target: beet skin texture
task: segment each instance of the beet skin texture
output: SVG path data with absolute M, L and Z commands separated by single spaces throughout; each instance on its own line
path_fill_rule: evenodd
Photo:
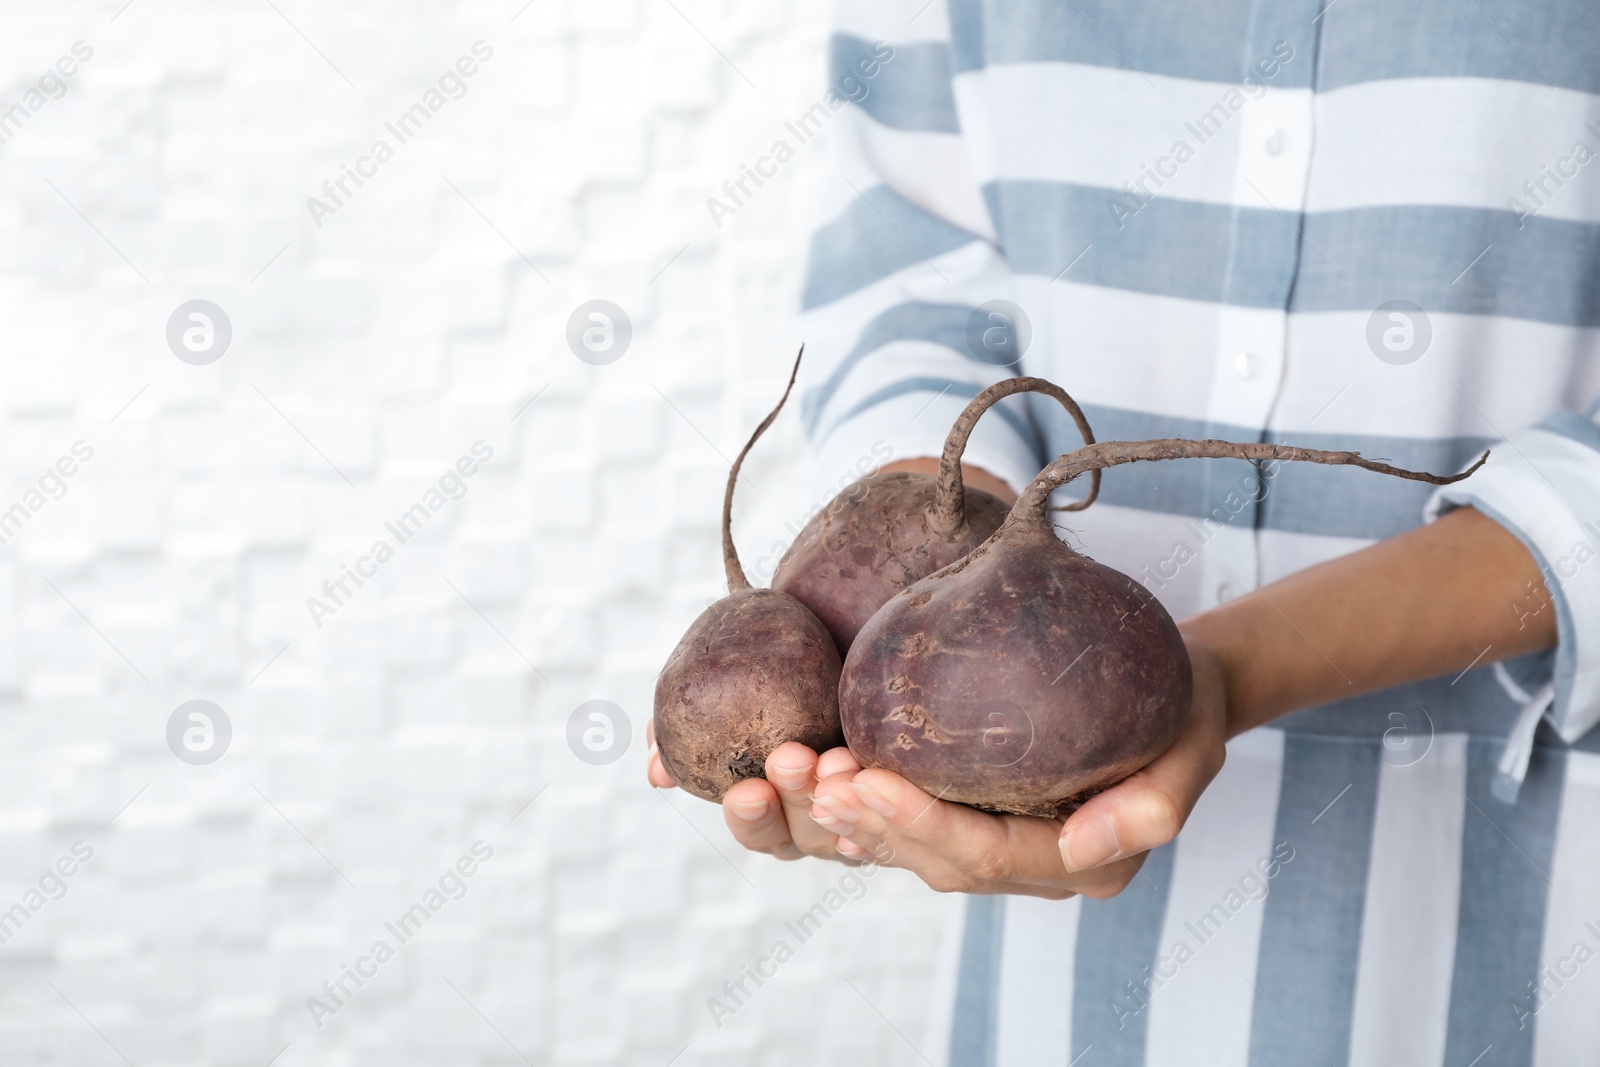
M 840 710 L 847 743 L 862 765 L 892 769 L 931 795 L 995 812 L 1054 817 L 1151 762 L 1175 741 L 1191 699 L 1192 680 L 1186 648 L 1171 616 L 1139 583 L 1070 549 L 1047 526 L 1011 525 L 961 562 L 907 587 L 871 618 L 852 645 L 840 680 Z
M 806 525 L 777 565 L 772 584 L 807 605 L 834 637 L 840 650 L 848 649 L 866 620 L 894 595 L 917 580 L 964 557 L 998 529 L 1010 507 L 990 493 L 964 486 L 965 522 L 951 537 L 942 536 L 931 527 L 930 510 L 938 490 L 934 476 L 909 471 L 872 474 L 844 489 Z
M 711 606 L 695 620 L 659 674 L 655 692 L 655 736 L 664 767 L 681 788 L 699 797 L 717 802 L 734 783 L 749 777 L 763 777 L 766 756 L 782 743 L 794 739 L 819 752 L 841 745 L 836 688 L 841 662 L 831 635 L 805 606 L 787 594 L 766 588 L 736 591 Z

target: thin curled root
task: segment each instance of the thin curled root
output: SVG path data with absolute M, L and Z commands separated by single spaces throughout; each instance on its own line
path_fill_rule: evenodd
M 1018 522 L 1044 523 L 1050 493 L 1086 472 L 1098 472 L 1108 467 L 1135 462 L 1190 458 L 1230 458 L 1254 461 L 1269 460 L 1301 461 L 1332 465 L 1349 465 L 1410 480 L 1437 485 L 1453 484 L 1473 475 L 1491 455 L 1487 450 L 1469 469 L 1455 475 L 1441 475 L 1415 471 L 1364 458 L 1358 452 L 1324 450 L 1256 442 L 1232 442 L 1213 439 L 1197 440 L 1173 438 L 1130 442 L 1124 441 L 1097 442 L 1062 456 L 1043 469 L 1018 500 L 1002 529 Z

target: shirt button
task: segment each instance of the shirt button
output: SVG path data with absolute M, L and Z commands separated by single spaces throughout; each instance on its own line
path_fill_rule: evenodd
M 1254 374 L 1254 360 L 1250 352 L 1241 351 L 1235 354 L 1233 365 L 1237 376 L 1242 380 L 1249 380 Z
M 1226 603 L 1240 596 L 1244 590 L 1242 585 L 1231 580 L 1225 580 L 1218 585 L 1216 592 L 1217 604 Z
M 1267 153 L 1275 157 L 1281 155 L 1285 147 L 1286 141 L 1286 136 L 1283 130 L 1275 130 L 1267 139 L 1264 146 Z

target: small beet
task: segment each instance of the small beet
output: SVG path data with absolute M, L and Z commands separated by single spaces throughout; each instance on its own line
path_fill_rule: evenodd
M 937 476 L 904 471 L 873 474 L 846 487 L 806 524 L 777 566 L 772 584 L 807 605 L 834 637 L 842 654 L 847 651 L 862 626 L 884 603 L 906 586 L 964 557 L 999 528 L 1010 508 L 992 494 L 963 485 L 961 459 L 975 423 L 996 401 L 1024 390 L 1049 394 L 1066 408 L 1088 444 L 1095 438 L 1079 406 L 1061 388 L 1041 378 L 1017 377 L 998 382 L 976 395 L 959 416 L 946 439 Z M 1099 471 L 1095 471 L 1088 497 L 1058 510 L 1080 510 L 1092 503 L 1099 490 Z
M 654 733 L 664 769 L 680 786 L 695 796 L 718 802 L 730 786 L 749 777 L 763 777 L 766 756 L 785 741 L 796 740 L 819 751 L 841 745 L 836 689 L 842 662 L 831 635 L 804 604 L 784 592 L 750 587 L 730 535 L 733 490 L 745 456 L 779 414 L 794 384 L 794 372 L 782 397 L 737 456 L 728 475 L 722 513 L 722 540 L 729 595 L 709 607 L 691 625 L 661 670 L 654 692 Z
M 840 712 L 849 748 L 863 766 L 892 769 L 932 795 L 991 811 L 1054 817 L 1150 763 L 1175 741 L 1189 706 L 1193 683 L 1186 647 L 1173 620 L 1156 598 L 1132 578 L 1074 551 L 1053 533 L 1046 514 L 1049 493 L 1084 472 L 1130 462 L 1184 458 L 1230 458 L 1346 464 L 1431 484 L 1449 484 L 1473 474 L 1488 454 L 1466 472 L 1446 477 L 1392 467 L 1349 453 L 1268 444 L 1170 440 L 1092 444 L 1056 460 L 1034 479 L 995 535 L 963 559 L 904 589 L 871 618 L 849 650 L 840 681 Z

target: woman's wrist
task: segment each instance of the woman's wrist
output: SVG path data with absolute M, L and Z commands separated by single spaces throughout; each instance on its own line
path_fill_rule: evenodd
M 1275 693 L 1275 681 L 1270 675 L 1274 665 L 1284 663 L 1283 659 L 1264 648 L 1268 643 L 1267 636 L 1242 607 L 1225 606 L 1184 619 L 1178 626 L 1193 659 L 1202 656 L 1208 658 L 1220 674 L 1226 705 L 1226 732 L 1229 739 L 1295 709 L 1285 705 L 1282 696 Z
M 1460 508 L 1427 525 L 1285 577 L 1257 591 L 1185 620 L 1179 627 L 1188 642 L 1204 646 L 1221 664 L 1227 690 L 1229 737 L 1271 721 L 1284 714 L 1549 648 L 1557 639 L 1553 610 L 1525 619 L 1513 609 L 1529 586 L 1541 587 L 1544 579 L 1532 557 L 1512 534 L 1471 508 Z

